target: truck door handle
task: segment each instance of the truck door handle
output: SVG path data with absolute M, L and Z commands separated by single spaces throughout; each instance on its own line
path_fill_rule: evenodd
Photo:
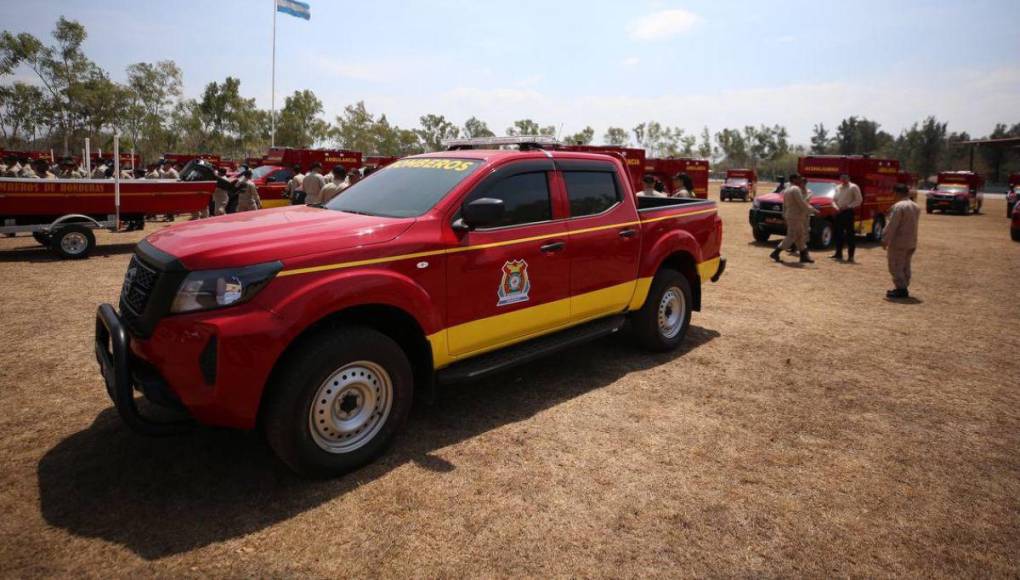
M 630 229 L 619 230 L 618 235 L 622 238 L 631 238 L 635 237 L 637 233 L 637 229 L 628 228 Z
M 565 242 L 560 241 L 546 243 L 539 247 L 541 252 L 548 253 L 557 252 L 563 250 L 565 247 Z

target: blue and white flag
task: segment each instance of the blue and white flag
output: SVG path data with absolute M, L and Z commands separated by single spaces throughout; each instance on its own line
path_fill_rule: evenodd
M 277 11 L 307 20 L 310 20 L 310 5 L 306 3 L 295 0 L 276 0 Z

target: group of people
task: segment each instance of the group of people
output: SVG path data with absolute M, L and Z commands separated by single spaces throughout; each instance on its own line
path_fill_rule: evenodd
M 72 157 L 65 157 L 55 164 L 43 158 L 32 159 L 8 155 L 0 163 L 0 177 L 30 179 L 112 179 L 115 168 L 113 160 L 100 158 L 90 172 Z M 179 179 L 181 164 L 174 164 L 166 160 L 161 160 L 148 171 L 142 168 L 120 169 L 120 179 Z
M 694 186 L 693 181 L 687 173 L 678 173 L 674 178 L 676 189 L 671 193 L 667 193 L 665 185 L 662 182 L 651 175 L 646 175 L 643 179 L 643 187 L 642 191 L 638 192 L 638 196 L 649 197 L 693 197 Z
M 291 204 L 323 205 L 331 200 L 343 191 L 371 173 L 373 169 L 367 167 L 363 170 L 353 169 L 348 171 L 345 167 L 338 165 L 334 166 L 327 174 L 323 175 L 321 163 L 316 162 L 310 168 L 307 174 L 303 174 L 300 165 L 293 166 L 294 175 L 287 183 L 283 195 L 291 200 Z
M 896 203 L 890 209 L 887 222 L 882 234 L 881 245 L 887 251 L 888 267 L 895 287 L 886 293 L 887 298 L 908 298 L 911 275 L 911 263 L 917 244 L 920 207 L 911 199 L 909 188 L 903 184 L 896 184 L 893 189 Z M 811 217 L 820 212 L 808 202 L 810 196 L 806 186 L 806 179 L 798 174 L 791 174 L 788 179 L 789 185 L 782 190 L 783 204 L 783 215 L 787 231 L 786 236 L 769 256 L 777 262 L 782 262 L 781 253 L 794 248 L 798 253 L 800 263 L 814 263 L 808 250 L 809 225 Z M 844 262 L 844 247 L 847 251 L 846 261 L 854 264 L 856 247 L 855 212 L 863 204 L 863 196 L 858 185 L 850 181 L 849 175 L 840 175 L 840 182 L 836 187 L 832 202 L 836 213 L 834 221 L 834 233 L 835 253 L 830 257 L 837 261 Z

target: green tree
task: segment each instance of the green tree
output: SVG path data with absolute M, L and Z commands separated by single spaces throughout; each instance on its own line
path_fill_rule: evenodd
M 701 139 L 697 151 L 698 157 L 705 159 L 714 159 L 714 148 L 712 142 L 711 134 L 707 126 L 705 126 L 701 134 Z
M 135 63 L 127 67 L 127 101 L 122 114 L 122 125 L 143 157 L 149 159 L 156 158 L 166 146 L 170 120 L 175 101 L 182 95 L 183 77 L 181 70 L 174 62 L 168 60 L 155 63 Z
M 344 113 L 336 118 L 336 123 L 332 133 L 336 143 L 341 148 L 365 152 L 374 151 L 375 138 L 373 134 L 375 121 L 373 115 L 368 112 L 363 101 L 359 101 L 355 104 L 345 107 Z
M 565 143 L 573 145 L 590 145 L 594 138 L 595 131 L 591 126 L 586 126 L 585 129 L 574 134 L 565 136 L 562 140 Z
M 607 145 L 616 146 L 625 146 L 629 145 L 629 139 L 627 131 L 625 129 L 618 127 L 609 127 L 603 137 L 603 143 Z
M 723 163 L 730 167 L 745 166 L 748 160 L 748 153 L 747 144 L 741 130 L 726 128 L 721 131 L 716 133 L 715 137 L 719 150 L 723 157 Z
M 465 123 L 461 131 L 462 136 L 466 138 L 474 138 L 493 137 L 494 133 L 489 128 L 486 123 L 472 116 Z
M 818 124 L 814 125 L 813 132 L 811 139 L 811 153 L 819 155 L 829 153 L 830 141 L 829 133 L 822 122 Z
M 417 131 L 419 138 L 427 151 L 438 151 L 443 149 L 442 142 L 447 139 L 453 139 L 458 137 L 459 133 L 457 126 L 447 120 L 441 115 L 428 114 L 420 117 L 420 127 Z
M 542 127 L 537 123 L 530 119 L 523 119 L 514 122 L 512 126 L 506 129 L 506 136 L 530 136 L 534 135 L 553 136 L 557 133 L 554 126 L 548 126 Z
M 4 145 L 9 148 L 16 148 L 33 137 L 37 126 L 42 120 L 44 112 L 43 93 L 38 87 L 20 82 L 17 82 L 10 86 L 0 86 L 0 130 L 2 134 Z
M 83 54 L 82 46 L 87 36 L 84 26 L 77 22 L 60 17 L 52 34 L 55 41 L 53 45 L 47 46 L 30 34 L 22 33 L 15 36 L 6 31 L 0 34 L 0 70 L 11 70 L 21 64 L 27 65 L 37 77 L 48 96 L 48 105 L 62 137 L 64 154 L 68 154 L 73 133 L 80 125 L 81 117 L 79 85 L 96 74 L 99 68 Z
M 278 116 L 275 141 L 278 145 L 299 148 L 309 148 L 326 138 L 328 131 L 328 123 L 319 117 L 323 111 L 323 104 L 311 90 L 296 91 L 290 96 L 286 97 L 284 105 Z

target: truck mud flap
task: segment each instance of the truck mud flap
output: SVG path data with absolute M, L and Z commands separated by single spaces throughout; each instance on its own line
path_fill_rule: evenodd
M 151 436 L 165 436 L 177 434 L 187 431 L 194 425 L 191 420 L 155 421 L 145 417 L 140 413 L 135 401 L 133 379 L 130 371 L 129 348 L 129 337 L 123 324 L 113 307 L 108 304 L 103 304 L 97 309 L 95 328 L 95 352 L 108 394 L 122 420 L 134 431 Z

